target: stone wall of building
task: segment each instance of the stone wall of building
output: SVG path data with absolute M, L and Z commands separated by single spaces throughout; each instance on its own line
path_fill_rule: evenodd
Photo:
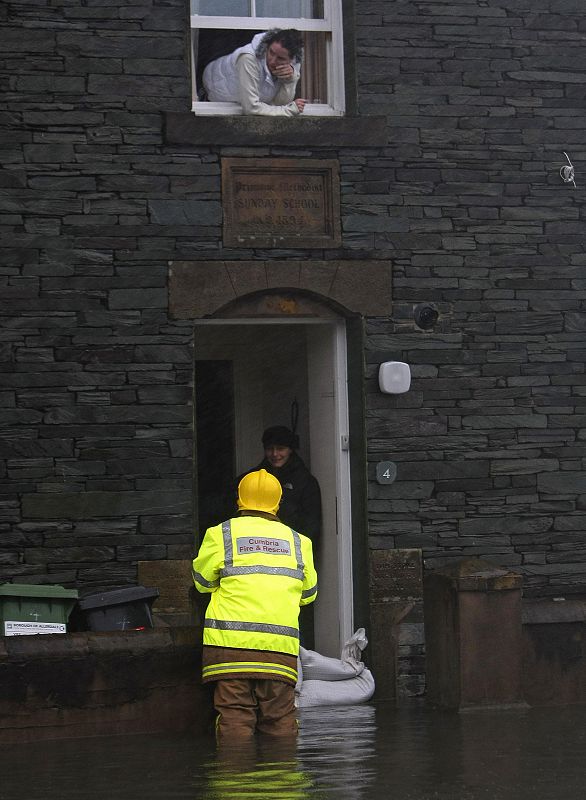
M 213 730 L 212 694 L 196 679 L 201 661 L 201 629 L 194 627 L 163 627 L 140 632 L 74 633 L 63 635 L 0 637 L 0 745 L 45 740 L 162 732 L 197 732 L 209 735 Z
M 526 594 L 555 595 L 582 591 L 586 580 L 586 483 L 584 457 L 586 245 L 581 165 L 586 93 L 585 11 L 581 0 L 356 1 L 356 73 L 360 114 L 387 117 L 386 141 L 380 144 L 303 139 L 303 143 L 170 145 L 165 137 L 164 113 L 189 111 L 191 100 L 187 40 L 187 7 L 183 1 L 87 4 L 6 1 L 2 7 L 0 146 L 0 315 L 0 580 L 34 580 L 86 587 L 134 583 L 138 561 L 189 558 L 192 546 L 192 324 L 169 316 L 167 284 L 169 261 L 261 259 L 377 259 L 393 263 L 393 316 L 367 319 L 366 377 L 370 540 L 372 549 L 422 549 L 426 570 L 465 556 L 479 556 L 523 572 Z M 222 247 L 220 161 L 224 155 L 337 158 L 341 167 L 342 247 L 336 250 L 254 250 Z M 407 360 L 414 374 L 410 392 L 395 397 L 379 394 L 376 377 L 380 361 Z M 384 487 L 375 481 L 375 465 L 382 459 L 397 463 L 397 481 Z M 433 303 L 439 316 L 430 330 L 415 324 L 414 308 Z M 565 150 L 577 166 L 576 187 L 559 178 Z
M 3 5 L 2 88 L 1 257 L 2 369 L 2 474 L 0 579 L 29 579 L 87 586 L 135 583 L 137 561 L 188 557 L 192 547 L 192 355 L 190 326 L 168 319 L 167 260 L 217 246 L 220 218 L 217 155 L 168 153 L 162 145 L 162 109 L 185 108 L 190 90 L 185 50 L 185 10 L 182 3 L 57 4 L 9 2 Z
M 388 114 L 389 148 L 353 166 L 354 197 L 343 227 L 393 261 L 393 319 L 368 320 L 368 450 L 373 472 L 376 461 L 391 458 L 398 466 L 397 482 L 386 487 L 370 482 L 370 530 L 372 547 L 422 548 L 427 570 L 466 556 L 480 556 L 522 572 L 526 595 L 583 592 L 586 579 L 584 433 L 586 295 L 583 187 L 562 183 L 559 172 L 568 155 L 579 163 L 584 124 L 586 11 L 579 1 L 414 2 L 364 2 L 357 27 L 361 112 Z M 410 393 L 393 398 L 379 395 L 375 378 L 379 362 L 395 358 L 408 361 L 414 374 Z M 421 330 L 414 321 L 414 306 L 433 302 L 440 316 L 432 330 Z

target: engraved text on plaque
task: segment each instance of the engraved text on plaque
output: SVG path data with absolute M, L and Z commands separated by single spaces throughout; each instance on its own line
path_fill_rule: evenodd
M 222 181 L 224 220 L 224 244 L 228 246 L 261 247 L 337 247 L 341 245 L 339 199 L 339 177 L 338 162 L 334 160 L 224 158 L 222 162 Z

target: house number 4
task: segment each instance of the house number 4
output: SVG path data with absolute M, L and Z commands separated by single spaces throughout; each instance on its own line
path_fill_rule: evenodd
M 397 468 L 395 463 L 390 461 L 384 461 L 378 463 L 376 467 L 376 479 L 379 484 L 388 484 L 394 482 L 397 474 Z

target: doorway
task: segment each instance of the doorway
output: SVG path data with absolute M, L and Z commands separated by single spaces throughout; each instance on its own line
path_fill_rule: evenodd
M 200 539 L 209 524 L 217 524 L 230 510 L 236 476 L 260 463 L 263 455 L 261 440 L 263 430 L 272 425 L 295 427 L 300 440 L 299 455 L 320 483 L 323 517 L 322 544 L 316 559 L 319 564 L 319 592 L 314 611 L 315 649 L 325 655 L 339 657 L 342 645 L 353 632 L 353 589 L 351 500 L 346 345 L 346 323 L 340 319 L 271 320 L 221 319 L 196 322 L 194 335 L 195 357 L 196 449 L 198 479 L 197 503 Z M 218 497 L 218 486 L 229 486 L 228 496 Z

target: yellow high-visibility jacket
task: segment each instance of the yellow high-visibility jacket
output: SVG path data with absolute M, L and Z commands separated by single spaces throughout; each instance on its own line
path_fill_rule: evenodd
M 203 643 L 212 646 L 278 652 L 297 656 L 299 651 L 299 636 L 298 619 L 300 606 L 311 603 L 317 597 L 317 575 L 314 567 L 311 540 L 307 537 L 294 531 L 274 518 L 252 515 L 243 515 L 208 529 L 197 556 L 193 562 L 193 577 L 197 591 L 212 593 L 205 617 Z

